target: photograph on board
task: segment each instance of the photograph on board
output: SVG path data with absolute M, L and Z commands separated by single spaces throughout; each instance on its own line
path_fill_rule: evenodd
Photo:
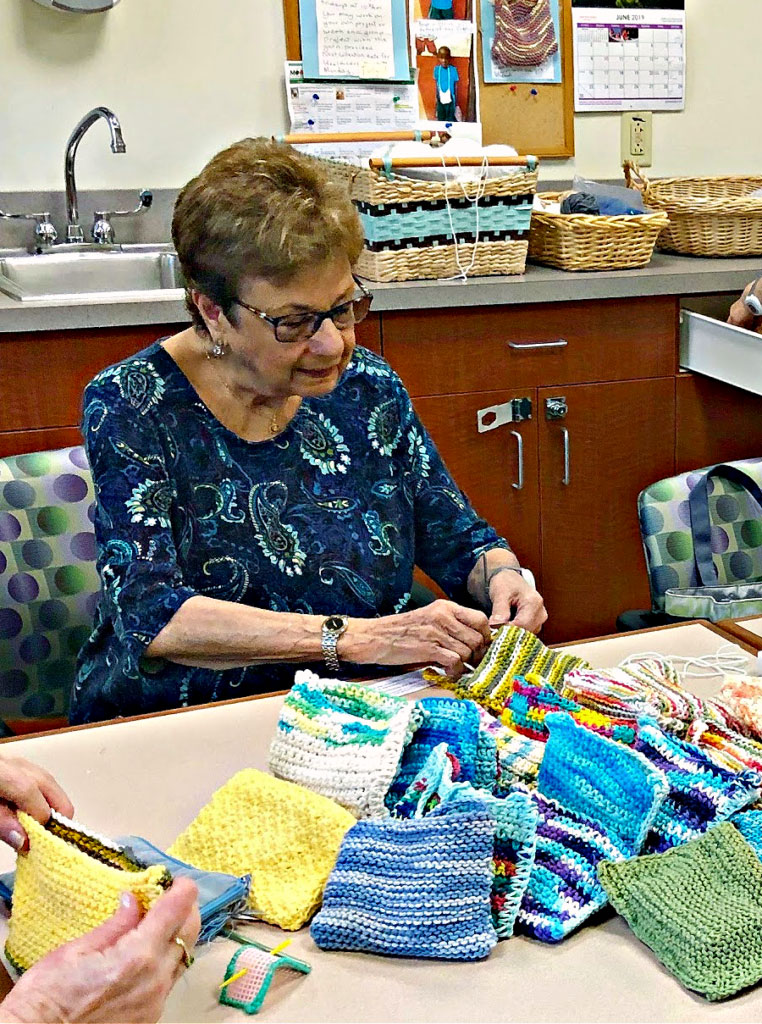
M 473 84 L 472 37 L 470 32 L 446 31 L 430 37 L 415 36 L 416 64 L 418 73 L 419 114 L 423 120 L 445 122 L 476 121 L 475 89 Z
M 433 20 L 470 20 L 472 16 L 472 0 L 413 0 L 412 7 L 412 16 L 414 20 L 428 19 Z
M 519 11 L 513 0 L 481 0 L 481 27 L 482 53 L 485 84 L 514 82 L 535 83 L 560 83 L 562 79 L 561 52 L 560 48 L 561 30 L 559 0 L 537 0 L 529 8 L 524 4 Z

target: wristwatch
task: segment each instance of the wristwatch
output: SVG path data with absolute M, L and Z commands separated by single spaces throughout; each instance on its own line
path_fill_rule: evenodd
M 758 277 L 752 284 L 747 295 L 744 298 L 744 304 L 749 312 L 756 316 L 762 316 L 762 303 L 755 293 L 756 287 L 762 278 Z
M 493 570 L 489 575 L 487 579 L 487 588 L 491 582 L 492 578 L 502 571 L 513 571 L 517 573 L 532 587 L 536 589 L 536 583 L 534 575 L 530 569 L 518 566 L 500 566 Z
M 321 647 L 324 660 L 329 671 L 336 673 L 340 672 L 340 665 L 337 653 L 337 644 L 339 639 L 348 628 L 348 617 L 341 615 L 332 615 L 323 620 L 321 634 Z

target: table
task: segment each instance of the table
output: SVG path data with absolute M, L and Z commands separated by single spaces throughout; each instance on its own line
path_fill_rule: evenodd
M 729 619 L 719 622 L 718 626 L 731 636 L 735 640 L 739 640 L 750 646 L 756 651 L 762 651 L 762 616 L 752 616 L 738 619 Z
M 279 971 L 258 1018 L 263 1021 L 457 1021 L 514 1020 L 538 1022 L 575 1021 L 758 1022 L 762 1017 L 762 988 L 725 1003 L 712 1005 L 682 989 L 612 911 L 604 911 L 598 925 L 588 926 L 554 948 L 522 938 L 499 943 L 487 961 L 472 964 L 398 960 L 362 954 L 324 953 L 315 947 L 306 928 L 294 935 L 289 952 L 313 965 L 309 977 Z M 73 798 L 78 820 L 94 829 L 109 834 L 141 833 L 159 845 L 169 845 L 219 786 L 242 767 L 266 768 L 268 743 L 276 724 L 282 697 L 248 698 L 224 704 L 10 740 L 4 752 L 29 757 L 51 770 Z M 169 1022 L 245 1020 L 246 1014 L 216 1003 L 217 987 L 236 944 L 222 938 L 202 949 L 171 995 L 162 1020 Z M 728 641 L 723 632 L 700 622 L 575 644 L 572 648 L 598 666 L 612 665 L 626 655 L 650 649 L 666 654 L 711 654 Z M 253 938 L 275 945 L 285 934 L 264 924 L 245 929 Z M 14 856 L 4 847 L 0 852 L 0 872 L 11 868 Z M 5 940 L 6 924 L 0 921 L 0 942 Z

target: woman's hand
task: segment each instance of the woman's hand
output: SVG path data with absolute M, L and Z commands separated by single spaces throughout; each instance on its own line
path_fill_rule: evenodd
M 52 809 L 67 817 L 71 818 L 75 810 L 68 797 L 55 780 L 47 771 L 20 757 L 0 757 L 0 840 L 9 844 L 19 851 L 25 850 L 28 845 L 27 836 L 16 815 L 17 810 L 24 811 L 43 825 L 48 822 Z
M 470 609 L 446 600 L 437 600 L 423 608 L 377 619 L 350 619 L 347 631 L 339 639 L 338 654 L 341 659 L 361 664 L 397 665 L 432 664 L 444 669 L 449 678 L 457 678 L 464 672 L 465 663 L 476 664 L 481 659 L 490 640 L 490 631 L 486 615 L 482 612 Z
M 169 992 L 183 970 L 183 949 L 174 939 L 178 935 L 191 950 L 200 931 L 196 886 L 190 879 L 180 878 L 162 895 L 141 920 L 135 895 L 124 893 L 119 910 L 100 927 L 50 953 L 26 972 L 0 1006 L 0 1020 L 4 1022 L 154 1022 L 159 1019 Z
M 536 634 L 548 618 L 542 595 L 517 572 L 507 569 L 495 574 L 489 583 L 489 593 L 492 604 L 489 625 L 494 628 L 507 623 L 527 629 Z
M 754 314 L 746 305 L 744 300 L 750 293 L 757 282 L 755 281 L 749 283 L 744 290 L 741 295 L 733 304 L 730 309 L 727 321 L 729 324 L 747 329 L 753 331 L 759 331 L 762 324 L 762 318 Z

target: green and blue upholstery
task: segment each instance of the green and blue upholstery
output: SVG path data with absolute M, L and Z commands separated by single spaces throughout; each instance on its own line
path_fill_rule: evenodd
M 94 511 L 93 482 L 83 447 L 74 447 L 0 459 L 0 719 L 14 732 L 34 731 L 66 724 L 77 655 L 90 631 L 101 585 L 95 566 L 96 551 L 92 519 Z
M 665 591 L 670 588 L 693 588 L 702 586 L 697 573 L 689 503 L 689 494 L 708 470 L 702 469 L 658 481 L 643 490 L 638 497 L 638 512 L 654 612 L 665 612 Z M 717 573 L 717 584 L 722 586 L 762 581 L 762 520 L 759 507 L 751 494 L 738 484 L 721 476 L 713 476 L 708 483 L 712 557 Z M 762 459 L 748 459 L 726 464 L 742 470 L 762 486 Z

